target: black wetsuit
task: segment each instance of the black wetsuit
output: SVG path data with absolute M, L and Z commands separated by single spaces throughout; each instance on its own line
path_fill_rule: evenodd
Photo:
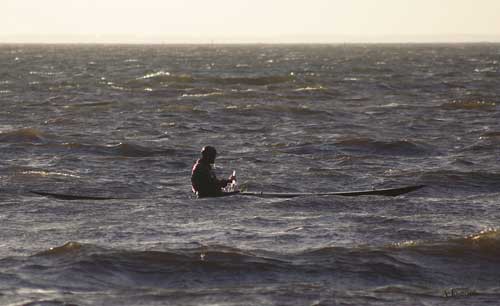
M 222 188 L 226 187 L 230 181 L 225 179 L 218 180 L 213 170 L 211 165 L 202 159 L 200 159 L 194 164 L 192 171 L 191 181 L 192 185 L 192 190 L 200 197 L 215 197 L 224 195 Z

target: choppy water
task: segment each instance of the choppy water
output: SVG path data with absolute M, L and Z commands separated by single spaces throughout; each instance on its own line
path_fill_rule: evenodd
M 474 45 L 184 46 L 1 45 L 0 50 L 0 304 L 5 305 L 496 305 L 500 297 L 500 111 L 500 44 Z M 190 168 L 205 143 L 216 146 L 220 154 L 217 164 L 220 177 L 236 169 L 240 184 L 252 191 L 307 192 L 337 191 L 422 184 L 429 187 L 397 198 L 369 197 L 304 197 L 292 199 L 265 199 L 236 196 L 226 198 L 193 200 L 189 184 Z M 127 198 L 108 201 L 64 201 L 31 195 L 30 190 Z

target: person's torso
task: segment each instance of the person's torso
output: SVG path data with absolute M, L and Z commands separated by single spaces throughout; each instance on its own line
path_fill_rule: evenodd
M 210 164 L 205 163 L 199 159 L 193 167 L 191 179 L 193 191 L 197 193 L 199 197 L 208 196 L 215 196 L 221 194 L 221 189 L 218 183 L 215 172 L 213 170 Z

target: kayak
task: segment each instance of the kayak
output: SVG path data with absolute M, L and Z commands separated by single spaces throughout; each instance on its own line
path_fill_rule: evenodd
M 51 197 L 62 200 L 108 200 L 121 199 L 119 198 L 108 197 L 90 196 L 73 195 L 67 194 L 53 193 L 49 192 L 39 191 L 30 191 L 31 193 L 36 194 L 42 196 Z
M 425 187 L 425 185 L 411 185 L 413 186 L 408 186 L 396 188 L 377 189 L 369 190 L 338 192 L 316 193 L 277 193 L 255 192 L 234 192 L 227 195 L 235 195 L 263 197 L 282 198 L 290 198 L 306 196 L 367 196 L 371 195 L 384 196 L 389 196 L 393 197 L 408 193 Z
M 385 196 L 397 196 L 411 192 L 425 187 L 425 185 L 414 185 L 412 186 L 408 186 L 396 188 L 366 190 L 339 192 L 317 193 L 278 193 L 256 192 L 243 192 L 237 191 L 224 193 L 222 196 L 234 196 L 234 195 L 259 197 L 270 198 L 290 198 L 308 196 L 366 196 L 370 195 Z M 40 191 L 32 191 L 30 193 L 62 200 L 113 200 L 126 199 L 124 198 L 90 196 L 76 195 L 55 193 Z

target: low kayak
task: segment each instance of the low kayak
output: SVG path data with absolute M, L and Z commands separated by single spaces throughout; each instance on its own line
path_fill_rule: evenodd
M 392 197 L 397 196 L 421 189 L 426 185 L 411 185 L 413 186 L 408 186 L 396 188 L 377 189 L 369 190 L 350 191 L 340 192 L 314 193 L 278 193 L 256 192 L 234 192 L 227 195 L 235 195 L 263 197 L 282 198 L 290 198 L 306 196 L 366 196 L 370 195 L 385 196 L 390 196 Z
M 318 193 L 279 193 L 257 192 L 243 192 L 237 191 L 224 193 L 222 196 L 232 196 L 236 195 L 272 198 L 290 198 L 308 196 L 366 196 L 370 195 L 383 196 L 397 196 L 411 192 L 425 187 L 425 185 L 415 185 L 409 186 L 395 188 L 365 190 L 340 192 Z M 62 200 L 113 200 L 126 199 L 124 198 L 106 197 L 77 195 L 56 193 L 41 191 L 32 191 L 30 193 Z

